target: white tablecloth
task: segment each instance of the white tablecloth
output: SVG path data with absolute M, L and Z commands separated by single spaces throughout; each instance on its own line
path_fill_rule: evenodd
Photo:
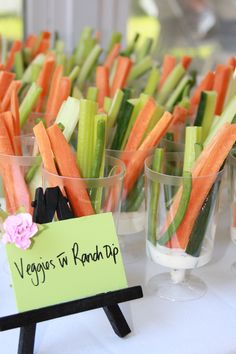
M 220 218 L 220 225 L 217 230 L 216 243 L 212 261 L 202 268 L 194 270 L 193 273 L 205 281 L 208 287 L 207 295 L 197 300 L 186 302 L 171 302 L 160 299 L 156 296 L 146 294 L 145 285 L 148 279 L 155 274 L 165 271 L 165 269 L 146 260 L 144 248 L 144 236 L 140 234 L 135 243 L 136 247 L 132 263 L 130 263 L 131 256 L 126 264 L 127 276 L 130 285 L 143 285 L 145 298 L 122 304 L 121 307 L 132 330 L 131 334 L 122 340 L 115 335 L 102 309 L 95 310 L 38 324 L 35 347 L 35 354 L 76 354 L 80 353 L 93 354 L 107 353 L 118 354 L 142 353 L 157 354 L 236 354 L 236 275 L 231 270 L 231 266 L 236 258 L 236 246 L 231 243 L 229 236 L 228 215 L 229 209 L 225 208 Z M 15 309 L 13 294 L 9 284 L 8 274 L 4 265 L 3 251 L 1 247 L 0 304 L 0 316 L 14 313 Z M 0 332 L 0 354 L 15 354 L 17 349 L 19 330 L 12 330 L 5 332 Z

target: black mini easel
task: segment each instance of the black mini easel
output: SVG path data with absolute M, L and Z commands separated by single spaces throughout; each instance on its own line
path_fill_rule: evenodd
M 18 349 L 18 354 L 33 354 L 36 330 L 37 323 L 90 310 L 96 309 L 102 307 L 114 331 L 119 337 L 123 337 L 131 332 L 124 316 L 119 307 L 118 303 L 129 301 L 143 297 L 141 285 L 132 287 L 101 294 L 78 300 L 71 301 L 42 308 L 28 311 L 0 318 L 0 331 L 4 331 L 16 328 L 20 328 L 20 335 Z M 34 222 L 41 223 L 51 222 L 56 212 L 59 220 L 67 219 L 74 217 L 70 207 L 66 199 L 62 194 L 58 186 L 53 188 L 47 188 L 44 195 L 42 188 L 36 189 L 35 201 L 31 204 L 34 208 L 33 218 Z

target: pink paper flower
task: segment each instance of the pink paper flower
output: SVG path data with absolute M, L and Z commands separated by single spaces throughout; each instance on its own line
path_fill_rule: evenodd
M 29 213 L 18 213 L 20 214 L 12 215 L 7 217 L 3 224 L 3 228 L 5 232 L 3 235 L 2 242 L 6 244 L 7 243 L 14 243 L 17 247 L 25 250 L 29 248 L 31 244 L 31 239 L 38 231 L 38 225 L 33 222 L 32 217 Z

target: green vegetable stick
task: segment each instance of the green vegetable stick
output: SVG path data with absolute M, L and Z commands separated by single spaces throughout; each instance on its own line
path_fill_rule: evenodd
M 204 147 L 213 139 L 218 130 L 219 129 L 226 123 L 232 123 L 233 120 L 235 115 L 236 109 L 236 96 L 234 96 L 230 102 L 224 110 L 220 118 L 210 129 L 210 131 L 207 137 L 204 142 Z
M 148 75 L 147 83 L 144 89 L 144 93 L 150 95 L 154 95 L 154 94 L 156 91 L 157 87 L 160 77 L 160 71 L 156 68 L 154 66 L 150 72 L 149 77 Z
M 102 164 L 104 157 L 105 148 L 106 134 L 106 116 L 101 114 L 99 114 L 95 116 L 94 143 L 93 166 L 92 164 L 91 174 L 91 178 L 96 178 L 100 177 L 100 173 Z
M 80 101 L 77 99 L 69 96 L 66 101 L 64 101 L 57 115 L 55 123 L 59 124 L 59 123 L 63 124 L 64 128 L 63 133 L 67 141 L 70 141 L 71 137 L 78 122 L 79 118 L 80 105 Z
M 150 196 L 149 208 L 148 217 L 148 240 L 154 245 L 156 245 L 157 237 L 156 233 L 157 223 L 157 214 L 159 197 L 160 189 L 160 184 L 157 182 L 152 181 L 150 185 L 150 192 L 149 190 Z M 163 160 L 164 156 L 164 150 L 161 148 L 157 148 L 154 152 L 153 160 L 152 165 L 152 170 L 160 173 L 162 169 Z
M 91 174 L 93 153 L 94 128 L 94 118 L 98 110 L 98 106 L 96 102 L 86 99 L 82 99 L 80 102 L 79 125 L 78 133 L 77 152 L 77 163 L 80 169 L 81 173 L 84 178 L 89 178 Z
M 44 54 L 40 54 L 36 56 L 24 72 L 24 73 L 22 77 L 22 82 L 25 83 L 29 83 L 33 82 L 32 79 L 32 67 L 35 65 L 37 65 L 41 67 L 41 69 L 45 60 L 45 56 Z M 34 68 L 33 70 L 35 70 Z
M 156 107 L 155 111 L 152 117 L 147 129 L 146 130 L 144 134 L 143 139 L 144 140 L 151 131 L 162 116 L 163 115 L 165 110 L 164 107 L 157 104 Z
M 14 60 L 14 64 L 16 75 L 16 79 L 18 80 L 22 78 L 24 70 L 23 60 L 22 51 L 19 51 L 15 53 Z
M 72 97 L 79 99 L 82 99 L 83 97 L 83 95 L 80 89 L 75 85 L 74 86 L 72 92 Z
M 86 98 L 89 100 L 95 101 L 96 103 L 98 92 L 98 88 L 96 87 L 89 87 L 88 89 Z
M 149 56 L 148 56 L 144 58 L 138 63 L 133 66 L 128 77 L 128 83 L 129 83 L 141 76 L 145 73 L 152 68 L 153 62 L 151 57 Z
M 38 77 L 42 67 L 38 64 L 32 64 L 31 73 L 31 81 L 32 83 L 37 81 Z
M 112 99 L 111 98 L 106 96 L 104 99 L 104 110 L 107 114 L 111 108 L 112 103 Z
M 141 47 L 137 52 L 137 58 L 138 62 L 143 59 L 143 58 L 151 53 L 153 44 L 153 38 L 147 37 L 149 38 L 145 38 L 145 40 Z
M 119 32 L 113 32 L 110 40 L 108 46 L 107 50 L 107 54 L 109 54 L 113 47 L 116 43 L 120 43 L 122 39 L 122 34 Z
M 28 185 L 31 182 L 35 175 L 41 165 L 42 161 L 42 157 L 40 155 L 35 158 L 36 160 L 32 166 L 30 167 L 25 176 L 25 180 Z
M 96 44 L 86 59 L 81 68 L 80 74 L 77 81 L 80 88 L 82 86 L 89 75 L 93 67 L 102 51 L 102 49 L 100 45 L 98 44 Z
M 123 100 L 124 94 L 124 93 L 121 89 L 117 90 L 112 100 L 112 103 L 110 108 L 108 112 L 108 118 L 109 116 L 108 122 L 109 128 L 112 128 L 115 123 L 117 117 Z
M 130 102 L 126 101 L 122 105 L 122 109 L 120 110 L 122 119 L 117 120 L 117 124 L 116 133 L 115 133 L 111 147 L 111 149 L 117 150 L 121 150 L 122 144 L 123 139 L 131 118 L 132 112 L 134 107 Z
M 179 82 L 186 72 L 186 71 L 181 64 L 178 64 L 172 71 L 167 78 L 158 94 L 157 100 L 160 105 L 165 104 L 168 98 Z
M 68 76 L 71 80 L 72 84 L 77 79 L 80 71 L 80 67 L 77 65 L 76 65 L 69 74 Z
M 165 105 L 167 110 L 170 111 L 172 111 L 174 107 L 182 97 L 181 97 L 184 90 L 187 85 L 192 82 L 192 77 L 189 75 L 185 75 L 179 82 L 167 101 Z
M 190 198 L 192 187 L 192 177 L 190 172 L 184 172 L 183 175 L 183 184 L 182 193 L 179 205 L 175 216 L 173 220 L 167 229 L 158 241 L 159 244 L 164 246 L 172 237 L 173 236 L 180 225 L 182 221 L 187 210 L 188 205 Z
M 36 83 L 33 83 L 30 88 L 19 107 L 20 119 L 20 124 L 21 128 L 23 127 L 27 120 L 30 113 L 33 109 L 42 90 Z
M 188 127 L 186 128 L 185 145 L 184 161 L 183 170 L 185 172 L 190 172 L 194 163 L 196 158 L 195 149 L 195 144 L 199 144 L 201 143 L 202 133 L 202 129 L 201 127 L 191 126 L 193 127 Z
M 126 56 L 130 56 L 134 51 L 137 43 L 140 36 L 140 34 L 138 33 L 136 33 L 133 39 L 127 47 L 122 53 L 122 55 Z

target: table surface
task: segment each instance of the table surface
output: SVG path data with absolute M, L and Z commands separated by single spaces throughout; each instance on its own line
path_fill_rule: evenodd
M 231 265 L 236 259 L 236 247 L 231 241 L 229 235 L 229 207 L 224 207 L 220 215 L 216 236 L 215 248 L 211 262 L 203 267 L 191 272 L 200 278 L 207 284 L 207 291 L 206 295 L 197 300 L 185 302 L 172 302 L 158 298 L 157 296 L 149 293 L 146 285 L 149 279 L 156 274 L 164 272 L 164 268 L 153 263 L 145 258 L 144 233 L 127 238 L 127 247 L 124 255 L 126 271 L 129 285 L 143 285 L 144 298 L 120 305 L 132 330 L 131 334 L 122 340 L 115 335 L 102 309 L 95 310 L 41 323 L 37 327 L 37 331 L 35 347 L 35 354 L 76 354 L 80 353 L 93 354 L 107 353 L 116 354 L 144 353 L 155 354 L 236 354 L 236 276 L 231 269 Z M 9 275 L 5 261 L 5 253 L 1 246 L 0 253 L 0 316 L 7 315 L 16 311 L 12 288 L 10 286 Z M 17 349 L 19 329 L 4 332 L 0 332 L 0 354 L 15 354 Z

